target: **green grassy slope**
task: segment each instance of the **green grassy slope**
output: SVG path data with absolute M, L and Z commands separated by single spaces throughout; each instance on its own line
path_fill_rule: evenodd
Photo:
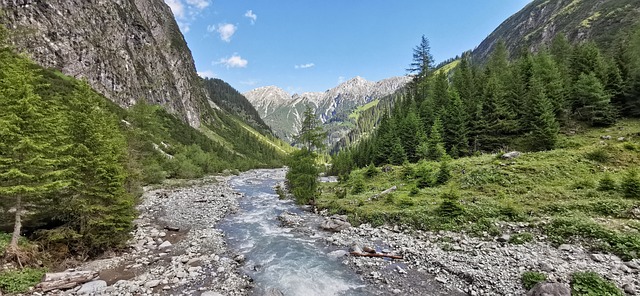
M 451 177 L 448 183 L 441 185 L 434 184 L 440 170 L 440 163 L 424 162 L 391 168 L 391 172 L 381 172 L 373 177 L 367 177 L 367 168 L 352 172 L 348 180 L 337 184 L 324 184 L 318 205 L 335 213 L 348 214 L 353 223 L 394 224 L 408 224 L 420 229 L 449 229 L 469 231 L 481 235 L 498 235 L 501 230 L 496 227 L 496 222 L 529 222 L 534 231 L 545 231 L 555 243 L 575 238 L 592 242 L 591 246 L 597 249 L 614 252 L 626 258 L 640 258 L 640 196 L 625 197 L 621 189 L 621 185 L 630 172 L 640 167 L 640 121 L 628 120 L 606 129 L 590 129 L 579 131 L 574 135 L 566 135 L 562 137 L 560 149 L 544 152 L 526 153 L 516 159 L 506 160 L 496 155 L 483 155 L 452 160 L 449 165 Z M 459 213 L 447 214 L 450 209 L 443 211 L 449 193 L 460 197 L 455 203 L 461 208 Z M 370 200 L 374 195 L 395 185 L 399 189 L 393 194 Z M 601 180 L 606 177 L 612 178 L 616 188 L 601 188 Z M 416 188 L 421 175 L 432 185 L 422 189 Z M 338 193 L 343 190 L 348 193 L 343 199 Z M 600 140 L 605 135 L 611 136 L 611 140 Z M 618 141 L 618 137 L 624 137 L 625 141 Z

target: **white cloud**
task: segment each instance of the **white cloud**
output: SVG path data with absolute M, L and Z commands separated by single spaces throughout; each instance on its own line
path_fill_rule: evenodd
M 207 31 L 211 33 L 215 32 L 216 28 L 215 25 L 208 25 L 207 27 Z
M 248 64 L 248 61 L 240 56 L 236 53 L 234 53 L 231 57 L 225 58 L 220 59 L 219 62 L 213 63 L 216 64 L 220 64 L 224 65 L 228 68 L 246 68 Z
M 183 34 L 189 32 L 191 22 L 195 20 L 201 13 L 203 9 L 204 9 L 210 5 L 211 0 L 163 0 L 170 8 Z
M 250 19 L 252 25 L 255 24 L 256 20 L 257 20 L 257 16 L 252 10 L 248 10 L 244 15 L 246 17 Z
M 240 81 L 241 84 L 250 86 L 254 86 L 259 83 L 259 80 L 255 80 L 251 79 L 250 80 Z
M 200 77 L 205 78 L 216 78 L 217 76 L 213 71 L 209 70 L 204 70 L 206 71 L 198 71 L 197 73 Z
M 338 84 L 340 84 L 346 81 L 346 78 L 343 76 L 339 76 L 338 79 Z
M 224 23 L 226 24 L 219 24 L 216 31 L 219 33 L 221 39 L 226 42 L 230 42 L 232 37 L 235 33 L 237 31 L 237 27 L 235 25 L 228 23 Z M 209 26 L 208 29 L 209 31 Z
M 306 63 L 308 64 L 295 65 L 294 68 L 297 69 L 306 69 L 314 67 L 316 65 L 313 63 Z
M 186 0 L 187 3 L 191 6 L 197 7 L 197 8 L 201 10 L 205 8 L 210 4 L 208 0 Z
M 180 0 L 165 0 L 165 2 L 171 9 L 173 13 L 176 18 L 184 18 L 185 14 L 185 8 L 183 4 Z

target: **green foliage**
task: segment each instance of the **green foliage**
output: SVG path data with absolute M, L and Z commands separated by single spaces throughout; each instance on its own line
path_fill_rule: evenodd
M 336 191 L 336 198 L 338 199 L 342 199 L 346 198 L 347 194 L 347 190 L 343 188 L 338 188 Z
M 316 154 L 306 150 L 299 150 L 292 154 L 288 164 L 289 168 L 286 177 L 290 191 L 295 198 L 297 203 L 304 204 L 314 203 L 317 193 L 317 189 L 318 183 L 317 179 L 319 172 L 315 164 Z
M 284 188 L 278 184 L 278 185 L 275 186 L 275 191 L 279 198 L 280 199 L 286 199 L 287 195 Z
M 531 233 L 527 232 L 521 232 L 523 233 L 518 233 L 511 236 L 509 240 L 509 243 L 514 244 L 524 244 L 533 241 L 533 236 Z
M 0 273 L 0 291 L 7 293 L 24 293 L 28 291 L 30 287 L 34 286 L 40 282 L 46 271 L 43 269 L 26 268 L 19 270 L 11 270 Z
M 618 188 L 616 183 L 613 179 L 610 174 L 605 174 L 599 181 L 598 188 L 596 188 L 600 191 L 614 191 Z
M 414 196 L 418 194 L 419 194 L 420 190 L 417 186 L 412 186 L 414 187 L 411 187 L 409 194 L 410 196 Z
M 572 295 L 577 296 L 624 296 L 625 294 L 613 283 L 602 278 L 601 276 L 594 272 L 577 272 L 572 275 L 571 285 Z
M 381 172 L 379 170 L 372 162 L 367 168 L 364 173 L 364 175 L 368 178 L 372 178 L 376 176 Z
M 364 192 L 365 188 L 364 179 L 363 181 L 362 177 L 356 177 L 353 183 L 353 187 L 351 193 L 355 195 L 359 194 L 363 192 Z
M 439 170 L 436 178 L 436 182 L 438 185 L 442 185 L 447 183 L 451 177 L 450 167 L 449 160 L 447 159 L 443 159 L 440 163 Z
M 524 289 L 527 291 L 531 290 L 536 284 L 543 282 L 547 280 L 547 275 L 543 273 L 530 271 L 529 271 L 522 273 L 521 280 Z
M 587 153 L 585 157 L 590 160 L 602 163 L 608 162 L 611 158 L 611 156 L 609 152 L 604 148 L 599 148 Z
M 464 208 L 459 202 L 459 196 L 456 192 L 450 191 L 449 192 L 443 193 L 441 197 L 443 200 L 442 202 L 436 210 L 439 216 L 446 218 L 455 218 L 464 214 L 465 212 Z
M 628 198 L 640 199 L 640 178 L 636 170 L 629 170 L 621 182 L 620 188 L 624 196 Z

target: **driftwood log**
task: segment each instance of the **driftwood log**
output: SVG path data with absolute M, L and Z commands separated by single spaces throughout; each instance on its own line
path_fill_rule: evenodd
M 373 195 L 373 196 L 368 199 L 369 201 L 377 199 L 382 196 L 389 194 L 396 191 L 397 190 L 397 186 L 394 186 L 378 194 Z
M 353 256 L 362 257 L 379 257 L 395 259 L 403 259 L 403 257 L 398 255 L 394 255 L 377 253 L 365 253 L 355 252 L 351 252 L 349 253 Z
M 75 287 L 79 285 L 93 280 L 98 277 L 98 272 L 92 271 L 74 271 L 72 272 L 46 273 L 41 282 L 35 288 L 40 289 L 44 292 L 54 290 L 58 290 L 69 289 Z

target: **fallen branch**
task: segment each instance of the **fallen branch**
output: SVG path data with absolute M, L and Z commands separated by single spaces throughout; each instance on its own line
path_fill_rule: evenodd
M 179 232 L 180 228 L 168 226 L 165 226 L 164 229 L 170 231 Z
M 393 255 L 377 253 L 374 254 L 370 253 L 363 253 L 355 252 L 351 252 L 349 253 L 353 256 L 362 257 L 381 257 L 395 259 L 403 259 L 403 257 L 398 255 Z
M 394 186 L 378 194 L 376 194 L 369 198 L 368 201 L 374 200 L 380 197 L 391 193 L 396 191 L 397 190 L 397 186 Z
M 73 272 L 46 273 L 41 283 L 35 286 L 40 289 L 44 292 L 55 290 L 67 289 L 75 287 L 79 285 L 93 280 L 98 277 L 98 272 L 92 271 L 77 271 Z

